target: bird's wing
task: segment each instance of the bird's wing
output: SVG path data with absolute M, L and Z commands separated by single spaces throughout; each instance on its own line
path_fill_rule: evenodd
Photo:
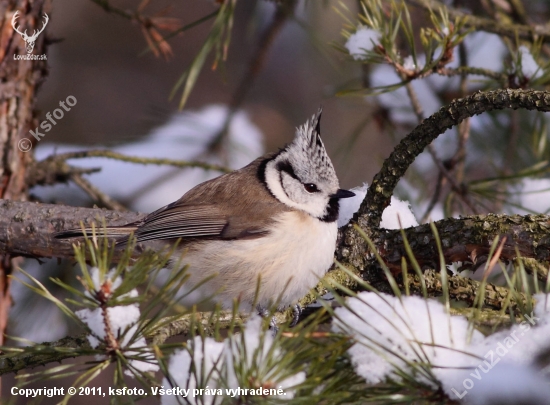
M 235 205 L 231 207 L 226 206 L 223 212 L 217 204 L 190 205 L 178 201 L 150 214 L 138 227 L 135 233 L 138 242 L 151 240 L 166 239 L 189 239 L 202 238 L 241 239 L 258 238 L 268 234 L 270 227 L 281 210 L 280 204 L 256 202 L 248 205 Z M 269 211 L 272 215 L 261 215 Z
M 138 228 L 135 234 L 138 242 L 142 241 L 163 239 L 214 237 L 219 236 L 228 224 L 227 217 L 214 205 L 183 205 L 176 202 L 165 207 L 149 215 Z

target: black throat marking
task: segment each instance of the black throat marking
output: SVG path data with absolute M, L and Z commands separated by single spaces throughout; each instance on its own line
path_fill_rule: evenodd
M 326 208 L 326 213 L 323 217 L 319 218 L 320 220 L 324 222 L 331 223 L 337 221 L 339 214 L 339 199 L 337 198 L 331 198 Z

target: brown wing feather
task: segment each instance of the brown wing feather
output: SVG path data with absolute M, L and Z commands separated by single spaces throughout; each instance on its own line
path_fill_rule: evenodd
M 154 213 L 146 218 L 141 226 L 139 226 L 135 234 L 138 241 L 142 241 L 160 239 L 193 238 L 215 236 L 219 236 L 222 231 L 227 224 L 226 216 L 222 214 L 216 206 L 210 205 L 175 205 L 171 207 Z

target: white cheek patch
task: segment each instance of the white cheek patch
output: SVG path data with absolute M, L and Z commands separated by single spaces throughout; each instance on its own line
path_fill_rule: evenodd
M 302 209 L 295 203 L 289 199 L 282 186 L 281 181 L 281 175 L 280 171 L 276 169 L 276 165 L 275 161 L 271 161 L 266 165 L 265 174 L 265 178 L 267 186 L 271 193 L 281 202 L 287 205 L 292 207 Z
M 303 185 L 297 180 L 293 178 L 285 172 L 280 172 L 279 176 L 282 184 L 282 191 L 286 194 L 288 198 L 297 204 L 301 205 L 307 203 L 306 197 L 301 189 L 303 189 Z

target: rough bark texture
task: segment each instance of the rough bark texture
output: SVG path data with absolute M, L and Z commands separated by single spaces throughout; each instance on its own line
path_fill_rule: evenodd
M 27 1 L 29 0 L 9 1 L 0 1 L 0 198 L 21 201 L 27 198 L 26 169 L 32 158 L 30 154 L 22 152 L 18 147 L 20 140 L 38 125 L 33 112 L 36 91 L 46 75 L 47 62 L 35 60 L 16 60 L 13 55 L 27 55 L 25 43 L 21 35 L 12 28 L 12 18 L 16 11 L 20 11 L 16 22 L 22 31 L 26 30 L 30 33 L 42 27 L 44 12 L 49 13 L 49 1 L 45 0 Z M 8 313 L 11 303 L 9 289 L 9 275 L 19 259 L 13 259 L 12 252 L 5 252 L 0 258 L 0 344 L 2 344 L 8 318 Z M 45 32 L 38 36 L 34 48 L 34 54 L 45 54 Z
M 81 223 L 87 226 L 94 223 L 100 228 L 105 224 L 111 226 L 116 226 L 135 221 L 143 217 L 143 214 L 131 212 L 123 212 L 94 208 L 86 208 L 28 202 L 15 202 L 7 200 L 0 200 L 0 253 L 8 253 L 15 255 L 35 258 L 46 257 L 52 257 L 69 258 L 75 256 L 72 244 L 74 240 L 67 239 L 63 240 L 53 238 L 53 233 L 64 230 L 81 228 Z
M 506 238 L 500 257 L 505 260 L 510 261 L 516 257 L 516 247 L 523 258 L 533 258 L 541 262 L 550 261 L 550 217 L 546 215 L 514 215 L 510 216 L 490 214 L 462 218 L 458 219 L 452 218 L 436 222 L 436 226 L 442 245 L 444 257 L 447 263 L 459 262 L 483 263 L 487 257 L 493 241 L 495 237 Z M 405 236 L 411 245 L 416 259 L 422 267 L 437 268 L 439 259 L 435 238 L 428 223 L 417 227 L 406 229 Z M 381 233 L 376 241 L 380 253 L 390 268 L 401 272 L 401 257 L 407 257 L 404 247 L 403 238 L 400 231 L 391 230 Z

